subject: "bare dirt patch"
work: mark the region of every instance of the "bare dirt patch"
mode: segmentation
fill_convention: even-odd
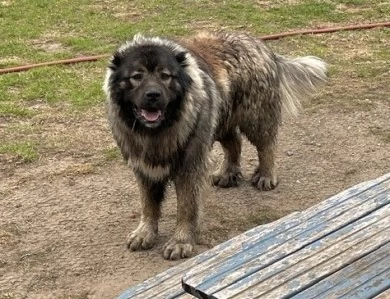
[[[132,174],[120,160],[97,165],[91,162],[91,158],[69,156],[65,153],[57,157],[52,155],[32,164],[13,166],[11,172],[1,174],[0,192],[1,196],[0,241],[0,294],[6,298],[112,298],[124,289],[179,263],[164,261],[160,253],[163,244],[174,229],[175,209],[174,193],[170,191],[165,203],[160,237],[156,248],[147,252],[131,253],[127,251],[124,244],[126,234],[137,226],[139,218],[136,186]],[[205,220],[202,245],[196,247],[199,253],[258,224],[271,221],[297,210],[302,210],[358,182],[374,178],[390,170],[390,155],[387,143],[377,134],[372,133],[372,126],[389,130],[388,120],[390,116],[389,103],[381,101],[370,111],[351,111],[335,106],[313,111],[304,111],[298,120],[286,120],[280,131],[278,158],[280,185],[274,192],[259,193],[246,183],[235,189],[212,189],[206,199]],[[83,134],[93,133],[95,139],[105,140],[107,146],[111,145],[105,123],[99,121],[94,128],[90,127]],[[255,166],[255,150],[246,142],[243,162],[247,178]],[[214,154],[219,162],[222,154],[217,145]],[[91,140],[90,147],[99,146]]]
[[[144,7],[140,9],[140,5],[135,4],[131,1],[126,2],[120,1],[99,1],[99,4],[88,5],[88,10],[92,12],[108,11],[117,19],[132,23],[137,22],[143,21],[147,17],[151,17],[155,14]]]
[[[261,8],[266,9],[267,9],[280,6],[281,5],[287,5],[285,4],[291,5],[295,5],[300,3],[303,1],[297,0],[292,0],[282,1],[278,0],[274,1],[261,0],[257,0],[256,2],[255,0],[255,4]]]
[[[29,44],[35,49],[37,49],[50,53],[66,52],[70,49],[57,40],[61,35],[61,33],[56,31],[57,30],[52,30],[54,31],[44,33],[44,34],[37,39],[33,39],[29,41]]]
[[[66,49],[65,48],[61,43],[51,40],[40,39],[36,40],[32,40],[31,44],[33,47],[34,48],[42,50],[48,52],[62,52]]]

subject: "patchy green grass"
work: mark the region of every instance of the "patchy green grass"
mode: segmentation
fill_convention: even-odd
[[[108,147],[110,148],[106,148],[103,150],[103,154],[106,160],[108,161],[112,161],[120,159],[122,159],[120,152],[117,147]]]
[[[17,103],[7,102],[0,102],[0,115],[3,116],[7,116],[26,117],[30,117],[35,114],[34,113],[34,112],[24,107],[20,107]]]
[[[109,54],[121,43],[138,31],[162,35],[189,35],[198,30],[214,28],[249,31],[258,36],[297,29],[385,20],[390,13],[390,6],[386,0],[344,0],[248,1],[209,1],[203,0],[189,1],[159,0],[143,1],[105,0],[101,1],[85,0],[76,1],[58,0],[9,0],[0,2],[0,68],[87,55]],[[26,161],[36,160],[35,152],[50,152],[47,144],[56,143],[53,152],[70,140],[73,148],[72,155],[79,150],[83,152],[80,156],[87,156],[88,141],[80,142],[76,140],[88,140],[81,134],[91,134],[95,129],[93,111],[103,108],[105,99],[101,88],[107,60],[103,59],[97,62],[36,68],[26,72],[0,75],[0,140],[2,151]],[[375,104],[376,99],[383,99],[384,95],[378,94],[374,87],[385,81],[390,59],[389,44],[390,37],[389,30],[372,30],[311,36],[298,36],[270,42],[271,46],[280,53],[291,56],[300,55],[318,55],[330,63],[331,86],[319,97],[314,99],[308,106],[327,105],[340,101],[340,106],[354,103],[353,108],[368,109]],[[116,150],[107,149],[105,144],[98,148],[90,147],[92,152],[103,157],[106,161],[115,160],[119,154]],[[25,135],[24,140],[34,140],[34,146],[25,144],[11,146],[12,133],[3,134],[7,128],[12,128],[15,136]],[[45,124],[37,127],[38,132],[31,133],[22,131],[16,125],[20,122]],[[83,117],[90,122],[88,129],[76,127],[76,122]],[[57,132],[59,126],[64,124],[72,130]],[[49,134],[49,139],[40,140],[39,134]],[[357,85],[350,88],[344,88],[350,81]],[[365,92],[364,96],[358,96],[357,92]],[[45,131],[52,130],[52,135]]]
[[[2,65],[15,65],[22,61],[31,62],[89,54],[98,54],[110,52],[114,46],[139,31],[152,32],[157,34],[180,35],[187,34],[205,24],[236,28],[247,28],[259,34],[265,34],[295,28],[309,27],[314,24],[351,22],[355,19],[375,17],[377,19],[384,19],[390,12],[389,5],[385,1],[373,0],[325,1],[304,0],[291,4],[280,0],[266,8],[255,1],[197,1],[153,0],[145,2],[140,0],[130,1],[103,1],[81,0],[76,2],[64,0],[55,1],[45,0],[14,0],[0,9],[0,34],[2,41],[0,48],[0,57],[18,56],[19,60],[1,62]]]
[[[36,144],[26,141],[16,141],[16,142],[0,144],[0,156],[5,155],[13,157],[17,157],[19,161],[26,162],[31,162],[36,160],[39,156],[37,149]]]
[[[69,106],[74,109],[82,111],[94,105],[101,104],[104,99],[102,92],[102,84],[105,68],[105,61],[101,61],[97,63],[88,63],[73,65],[44,67],[32,69],[26,72],[20,73],[13,73],[0,76],[0,85],[7,87],[0,90],[0,115],[8,115],[24,117],[30,117],[36,114],[30,107],[34,101],[42,101],[49,105],[58,105]]]

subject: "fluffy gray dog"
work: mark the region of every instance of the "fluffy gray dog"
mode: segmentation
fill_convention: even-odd
[[[113,135],[125,159],[133,170],[139,187],[142,211],[141,221],[137,229],[129,235],[127,242],[131,250],[149,249],[154,245],[157,234],[161,205],[168,181],[174,182],[177,195],[177,226],[174,234],[164,247],[163,256],[167,259],[177,259],[191,256],[199,229],[202,195],[209,178],[209,156],[214,141],[220,141],[224,151],[224,160],[220,169],[212,178],[214,185],[225,187],[237,186],[241,176],[240,164],[241,146],[240,131],[257,148],[259,163],[252,176],[251,182],[258,190],[271,190],[278,185],[274,159],[277,133],[283,109],[293,114],[299,109],[299,99],[314,92],[315,88],[326,81],[326,65],[321,59],[312,56],[289,59],[274,54],[262,40],[245,34],[219,32],[202,33],[192,38],[178,41],[159,37],[146,37],[139,34],[119,48],[112,57],[107,72],[104,87],[108,101],[108,116]]]

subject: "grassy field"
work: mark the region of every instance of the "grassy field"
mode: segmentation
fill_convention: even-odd
[[[0,46],[0,68],[95,54],[110,54],[117,45],[139,31],[167,35],[187,35],[199,29],[224,27],[233,30],[243,30],[262,35],[300,28],[322,27],[384,20],[390,13],[389,1],[371,0],[342,0],[316,1],[312,0],[288,1],[265,1],[147,1],[104,1],[83,0],[79,1],[22,0],[16,1],[9,0],[0,2],[0,35],[2,39]],[[1,136],[0,155],[8,155],[7,159],[29,162],[39,158],[46,147],[54,144],[42,145],[39,139],[41,124],[35,121],[46,110],[60,118],[75,117],[94,107],[101,106],[104,100],[101,85],[106,62],[103,58],[99,62],[65,66],[44,67],[24,72],[0,76],[0,116],[7,124],[1,126]],[[294,37],[272,43],[287,55],[310,53],[326,58],[332,65],[331,74],[335,75],[342,70],[351,69],[351,60],[355,63],[357,79],[377,81],[388,70],[390,55],[385,40],[389,40],[389,30],[336,33],[331,36]],[[345,49],[355,48],[352,58]]]

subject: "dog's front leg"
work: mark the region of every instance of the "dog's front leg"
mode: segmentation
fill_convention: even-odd
[[[190,257],[192,254],[194,245],[195,245],[199,231],[199,226],[202,201],[202,192],[204,188],[204,179],[206,175],[197,171],[196,173],[187,173],[178,175],[175,181],[177,200],[177,220],[176,229],[171,239],[165,244],[163,254],[165,259],[175,260],[177,259]]]
[[[164,193],[166,184],[162,182],[151,183],[137,176],[136,176],[140,194],[141,208],[141,219],[137,229],[128,235],[127,242],[128,248],[133,251],[143,249],[143,250],[152,248],[154,245],[156,240],[158,229],[158,221],[161,211],[161,203],[164,197]]]

